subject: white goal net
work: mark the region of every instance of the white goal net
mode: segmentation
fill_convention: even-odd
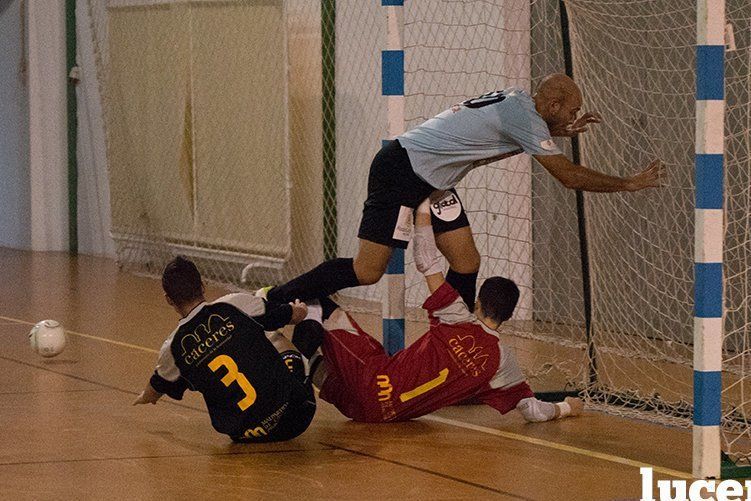
[[[380,3],[357,0],[172,1],[146,0],[87,0],[105,118],[113,232],[123,267],[156,273],[174,253],[194,256],[210,279],[238,284],[244,267],[249,287],[286,281],[329,257],[353,255],[370,162],[387,133],[386,104],[380,89],[380,51],[386,48],[386,13]],[[585,110],[599,111],[605,120],[581,137],[581,163],[608,174],[631,175],[659,156],[667,167],[666,187],[637,193],[585,194],[583,208],[589,265],[583,275],[576,197],[524,155],[476,169],[459,186],[482,258],[481,277],[508,275],[522,287],[520,307],[506,329],[535,386],[585,390],[590,405],[673,424],[689,425],[692,410],[694,71],[697,8],[691,0],[567,0],[573,73],[583,92]],[[531,90],[543,75],[564,70],[564,50],[559,2],[547,0],[423,0],[404,3],[406,129],[464,99],[511,85]],[[749,238],[751,227],[751,4],[746,0],[727,0],[727,19],[735,38],[727,53],[725,284],[727,314],[725,322],[723,424],[725,447],[741,456],[749,451],[749,319]],[[407,307],[418,307],[427,293],[407,254]],[[380,311],[379,285],[344,291],[362,305]],[[591,332],[586,331],[584,276],[591,294]]]

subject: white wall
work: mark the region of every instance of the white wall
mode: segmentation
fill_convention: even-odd
[[[63,2],[38,3],[26,14],[34,16],[31,25],[25,20],[20,0],[0,0],[0,128],[0,246],[27,249],[32,248],[32,231],[36,233],[34,248],[38,250],[67,250],[67,161],[65,120],[66,86]],[[109,193],[101,102],[97,80],[87,1],[77,0],[78,62],[81,69],[81,81],[77,88],[78,104],[78,166],[79,172],[78,209],[79,253],[115,257],[114,245],[110,236]],[[34,136],[36,152],[33,167],[31,159],[29,88],[27,81],[30,69],[32,79],[36,74],[35,94],[37,98]],[[25,60],[24,50],[38,62],[30,63]],[[51,89],[49,79],[55,80]]]
[[[68,185],[67,122],[67,81],[65,25],[65,3],[60,1],[54,2],[26,2],[27,16],[27,30],[29,117],[29,160],[31,223],[31,249],[41,251],[59,251],[68,249]]]
[[[95,48],[91,30],[92,24],[87,0],[76,0],[77,47],[77,64],[80,70],[80,81],[77,87],[78,140],[77,145],[78,173],[78,249],[81,254],[101,255],[111,257],[115,257],[115,246],[110,234],[111,223],[110,208],[110,197],[103,111],[99,83],[97,79],[95,57]]]
[[[0,81],[0,246],[18,248],[29,248],[31,240],[30,217],[30,187],[28,163],[29,140],[28,133],[28,107],[27,90],[24,83],[25,78],[22,72],[23,54],[22,36],[23,32],[23,22],[20,0],[0,0]]]

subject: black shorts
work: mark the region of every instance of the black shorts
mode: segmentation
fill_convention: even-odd
[[[256,443],[286,441],[297,437],[307,429],[312,421],[316,409],[315,394],[310,380],[306,378],[305,371],[301,355],[294,349],[280,354],[293,378],[288,384],[292,384],[290,401],[282,405],[281,416],[270,416],[265,421],[266,428],[270,428],[270,421],[277,419],[276,424],[267,434],[263,426],[252,425],[238,435],[231,437],[233,441],[241,443]],[[291,363],[294,357],[300,361],[296,364]]]
[[[288,403],[288,407],[285,409],[276,426],[267,434],[263,432],[261,427],[251,427],[246,431],[238,436],[231,437],[234,442],[241,443],[260,443],[286,441],[294,438],[302,434],[310,425],[314,416],[316,409],[315,397],[312,386],[308,383],[306,386],[307,395]]]
[[[433,196],[432,215],[433,230],[436,234],[469,226],[467,215],[455,190],[441,192],[420,178],[413,170],[407,152],[396,139],[386,143],[376,155],[371,165],[368,182],[368,195],[364,205],[358,238],[398,248],[407,248],[411,236],[413,221],[413,209],[434,192],[440,192]]]

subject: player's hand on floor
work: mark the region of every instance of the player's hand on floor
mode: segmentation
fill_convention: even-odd
[[[632,191],[636,191],[647,188],[664,186],[663,185],[665,174],[664,167],[660,159],[655,159],[650,163],[646,169],[631,178]]]
[[[158,400],[158,398],[154,399],[149,397],[150,396],[146,394],[146,391],[142,391],[140,395],[132,402],[132,405],[146,404],[151,403],[149,404],[155,405]]]
[[[154,404],[160,399],[163,394],[156,391],[149,383],[137,398],[133,401],[132,405],[147,404],[147,403]]]
[[[296,300],[290,304],[292,308],[292,316],[290,322],[291,325],[295,325],[299,323],[306,318],[308,311],[307,305],[305,303],[298,300]]]
[[[569,416],[578,416],[583,412],[584,408],[584,403],[582,399],[577,397],[566,397],[564,402],[568,403],[571,409]]]

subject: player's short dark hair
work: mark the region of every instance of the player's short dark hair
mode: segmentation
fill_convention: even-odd
[[[496,276],[485,280],[480,289],[478,297],[484,315],[497,322],[501,323],[511,318],[518,301],[520,292],[515,282],[507,278]]]
[[[184,304],[199,298],[203,297],[203,286],[201,276],[197,268],[193,262],[186,258],[181,256],[177,256],[166,265],[162,274],[162,287],[169,298],[176,304]]]

